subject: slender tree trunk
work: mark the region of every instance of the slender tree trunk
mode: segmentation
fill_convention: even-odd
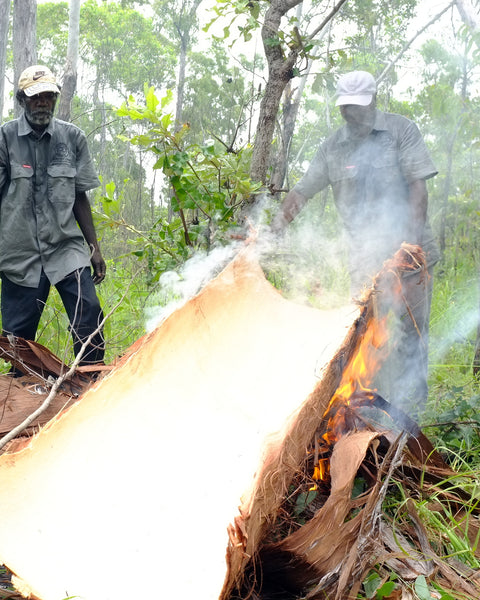
[[[36,0],[14,0],[13,29],[13,47],[14,75],[15,91],[20,74],[26,68],[37,63],[36,42]],[[18,116],[21,110],[17,103],[15,103],[15,115]]]
[[[80,0],[70,0],[69,17],[69,29],[67,55],[64,70],[62,90],[58,108],[58,118],[69,122],[71,118],[71,105],[73,97],[75,93],[77,81],[77,72],[79,45],[80,2]]]
[[[180,47],[179,66],[177,82],[177,94],[175,118],[177,131],[181,129],[182,123],[187,58],[187,53],[190,46],[192,32],[197,26],[196,12],[201,0],[183,0],[181,4],[178,8],[178,13],[173,18],[173,22],[177,32],[180,43]],[[184,214],[182,209],[180,209],[180,216],[184,226],[186,243],[189,244],[189,239],[187,225]],[[173,212],[169,202],[168,213],[168,218],[170,222],[173,217]],[[172,197],[175,192],[171,190]]]
[[[267,183],[267,173],[271,164],[270,159],[271,148],[277,115],[282,95],[289,82],[294,76],[293,69],[302,50],[304,41],[297,30],[298,38],[292,41],[288,55],[285,55],[279,34],[282,19],[289,10],[300,4],[302,0],[271,0],[265,16],[262,32],[264,50],[268,65],[268,78],[261,104],[251,164],[250,176],[254,181]],[[310,34],[308,39],[314,39],[333,18],[347,0],[337,0],[332,9],[318,27]],[[254,198],[250,198],[250,203],[254,203]]]
[[[294,47],[288,56],[284,55],[278,35],[282,17],[292,8],[299,4],[301,0],[291,0],[287,1],[273,0],[266,12],[262,32],[264,50],[268,65],[268,78],[261,104],[251,164],[250,176],[255,181],[266,183],[267,177],[267,171],[270,164],[271,145],[275,128],[275,124],[282,96],[286,87],[293,76],[293,69],[301,47]]]
[[[470,0],[455,0],[455,4],[464,23],[473,33],[477,32],[480,28],[479,21],[479,16],[477,11]]]
[[[0,0],[0,14],[2,17],[0,20],[0,95],[0,123],[2,122],[3,118],[5,87],[6,58],[7,51],[8,35],[10,19],[11,0]]]

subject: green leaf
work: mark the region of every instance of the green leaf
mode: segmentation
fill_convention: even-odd
[[[159,101],[156,96],[154,92],[154,88],[150,87],[146,95],[146,105],[149,110],[154,113],[156,110],[159,103]]]
[[[419,600],[431,600],[432,598],[426,579],[422,574],[415,581],[414,588]]]
[[[373,597],[381,583],[381,578],[375,573],[371,573],[363,583],[363,587],[367,598],[373,598]]]
[[[376,598],[379,600],[382,599],[391,595],[395,588],[395,582],[391,581],[389,581],[385,583],[377,590]]]

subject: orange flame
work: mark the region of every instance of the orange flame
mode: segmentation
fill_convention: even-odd
[[[381,362],[378,356],[378,351],[387,340],[386,321],[386,317],[381,320],[371,319],[368,325],[365,333],[353,358],[347,366],[343,373],[341,382],[331,401],[330,406],[339,401],[348,404],[351,396],[359,389],[363,391],[369,391],[374,377],[379,369]]]
[[[373,380],[381,365],[383,355],[380,351],[387,339],[387,317],[380,320],[373,318],[368,322],[366,330],[352,358],[344,370],[340,384],[331,400],[325,415],[328,419],[327,430],[322,439],[328,444],[334,443],[340,436],[351,428],[348,422],[351,418],[350,402],[355,393],[361,391],[364,397],[374,390],[371,389]]]
[[[328,459],[319,458],[319,445],[323,445],[323,453],[345,433],[357,427],[359,423],[359,417],[354,408],[374,402],[376,390],[372,389],[373,380],[379,370],[386,355],[382,349],[388,338],[387,325],[387,316],[380,319],[371,316],[366,325],[366,330],[346,367],[343,372],[341,381],[323,417],[327,422],[326,431],[320,439],[315,439],[314,471],[312,478],[314,482],[312,489],[317,489],[316,481],[326,481],[329,477],[329,468]],[[401,272],[423,270],[426,277],[430,276],[426,270],[425,255],[420,247],[402,243],[401,247],[389,261],[385,261],[383,269],[374,283],[373,288],[377,289],[378,279],[382,276],[384,289],[389,288],[393,302],[406,304],[402,289]]]

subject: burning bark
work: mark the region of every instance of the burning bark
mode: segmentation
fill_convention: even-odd
[[[338,311],[320,311],[287,301],[266,281],[255,257],[243,252],[197,296],[173,314],[154,332],[137,343],[110,373],[87,390],[74,405],[40,431],[21,452],[0,455],[0,558],[16,576],[18,588],[42,600],[58,600],[75,594],[88,600],[130,600],[133,587],[125,582],[125,570],[134,577],[134,596],[212,600],[219,597],[225,577],[225,552],[228,542],[227,527],[245,490],[250,486],[266,436],[281,429],[289,414],[297,410],[321,376],[321,367],[328,363],[359,313],[354,305]],[[340,377],[340,369],[333,369],[331,377]]]
[[[403,270],[415,269],[424,262],[421,249],[404,245],[391,262],[387,262],[364,299],[360,316],[320,382],[292,421],[284,438],[267,452],[252,491],[245,499],[229,532],[228,571],[221,599],[288,600],[306,600],[356,598],[368,573],[374,570],[384,574],[394,573],[406,582],[422,576],[439,579],[444,589],[471,598],[480,598],[480,587],[468,568],[462,572],[445,557],[440,544],[432,542],[411,498],[428,498],[432,491],[453,504],[461,522],[468,515],[471,525],[468,534],[472,539],[479,526],[478,509],[474,515],[465,509],[461,490],[442,490],[442,481],[449,481],[455,474],[422,433],[416,423],[369,388],[384,355],[382,348],[386,338],[384,321],[377,318],[375,290],[387,280],[393,289]],[[400,524],[383,509],[383,501],[398,485],[403,491],[407,513]],[[352,493],[357,479],[361,481],[363,489]],[[402,585],[391,598],[399,598]]]
[[[0,558],[16,576],[16,585],[27,596],[44,600],[57,600],[74,594],[88,600],[130,600],[133,588],[125,583],[124,571],[135,574],[135,596],[207,600],[316,598],[355,598],[367,573],[374,567],[382,576],[392,570],[407,582],[421,573],[470,598],[479,597],[479,587],[469,570],[441,555],[439,540],[433,542],[418,505],[418,498],[445,497],[471,541],[480,530],[476,508],[468,511],[460,488],[442,487],[442,481],[455,476],[412,420],[393,409],[369,385],[373,372],[365,350],[382,359],[384,336],[376,313],[375,284],[358,306],[339,311],[320,311],[286,301],[267,282],[249,251],[240,254],[220,275],[151,334],[137,342],[111,372],[84,392],[76,403],[38,432],[23,451],[0,455]],[[398,269],[416,265],[417,249],[405,248],[397,261],[386,265],[383,277],[397,278]],[[404,490],[405,510],[396,516],[385,511],[383,501],[392,488]],[[377,414],[391,416],[387,425],[376,422]],[[239,515],[236,506],[244,493]]]

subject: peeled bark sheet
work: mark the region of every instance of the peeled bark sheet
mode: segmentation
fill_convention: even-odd
[[[269,435],[277,431],[283,440],[293,417],[314,390],[323,389],[325,396],[317,409],[318,419],[339,382],[342,360],[358,327],[359,307],[321,311],[285,300],[266,280],[258,264],[247,250],[239,254],[215,280],[133,347],[119,365],[81,396],[80,400],[41,430],[23,451],[0,456],[0,560],[16,575],[19,588],[43,600],[59,600],[71,596],[92,600],[129,600],[133,597],[214,600],[220,596],[226,575],[227,527],[237,514],[242,495],[255,484],[254,473],[263,471],[261,456]]]

